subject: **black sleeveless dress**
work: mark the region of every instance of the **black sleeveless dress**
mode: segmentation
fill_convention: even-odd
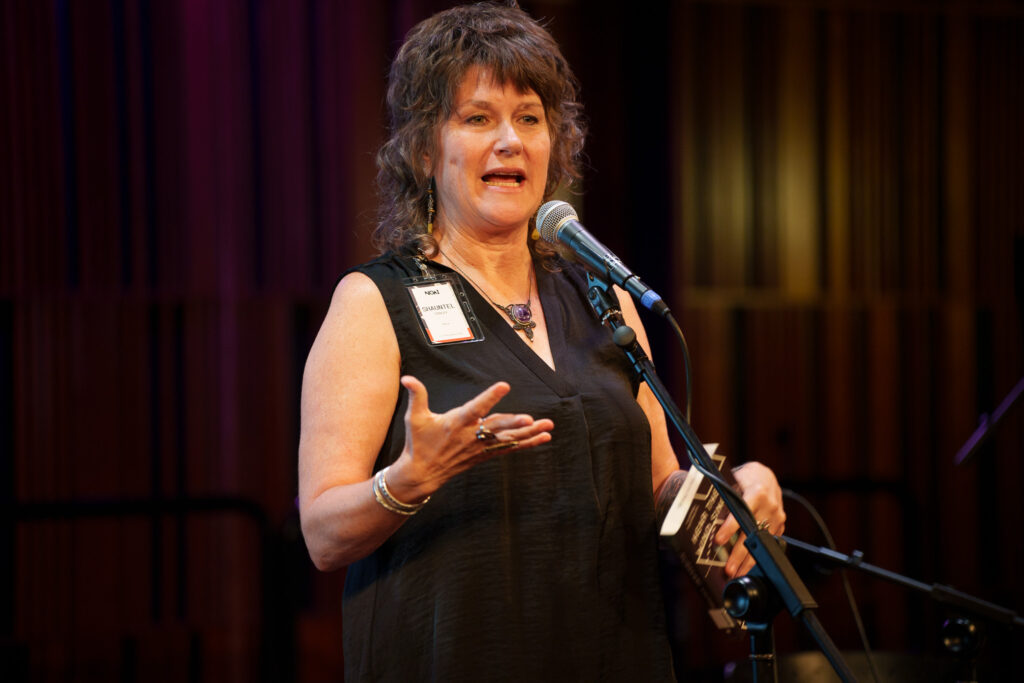
[[[431,410],[440,413],[463,403],[499,379],[509,382],[512,390],[493,410],[553,419],[552,442],[533,449],[501,455],[452,479],[374,553],[348,567],[343,606],[346,681],[518,681],[674,681],[658,575],[656,526],[651,486],[650,429],[636,400],[637,382],[622,352],[615,346],[586,301],[585,275],[570,264],[556,274],[537,268],[537,282],[557,372],[551,369],[465,279],[462,284],[485,337],[481,342],[435,346],[426,343],[402,279],[422,274],[413,259],[387,254],[356,269],[371,277],[383,294],[399,342],[402,373],[416,376],[427,386]],[[407,393],[403,389],[375,470],[395,461],[403,447]],[[435,273],[454,272],[428,261]]]

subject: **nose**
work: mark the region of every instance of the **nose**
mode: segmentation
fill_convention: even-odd
[[[523,149],[523,144],[515,129],[513,122],[505,122],[499,127],[498,134],[498,138],[496,142],[496,150],[498,154],[513,155],[519,154]]]

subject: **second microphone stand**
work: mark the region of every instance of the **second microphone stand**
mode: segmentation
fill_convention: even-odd
[[[749,509],[738,495],[715,474],[717,470],[697,436],[676,405],[655,372],[653,364],[637,341],[635,332],[625,324],[614,293],[606,281],[588,272],[588,299],[603,324],[611,330],[614,341],[624,352],[638,374],[646,383],[683,439],[692,465],[708,477],[746,536],[745,544],[757,565],[748,575],[730,583],[726,590],[726,605],[731,615],[744,619],[751,634],[751,659],[754,683],[777,680],[772,622],[783,606],[805,626],[842,681],[856,680],[837,648],[820,623],[815,612],[817,604],[789,561],[775,537],[767,529],[759,529]]]

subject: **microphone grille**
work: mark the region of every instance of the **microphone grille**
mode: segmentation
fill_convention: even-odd
[[[536,220],[540,234],[546,242],[557,243],[557,230],[566,219],[578,220],[578,216],[572,206],[566,202],[558,200],[552,200],[541,206],[538,212]]]

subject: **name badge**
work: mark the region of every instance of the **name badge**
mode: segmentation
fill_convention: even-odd
[[[421,327],[428,341],[434,345],[480,341],[483,337],[469,303],[459,283],[447,274],[428,278],[414,278],[407,281],[406,286],[418,315]]]

